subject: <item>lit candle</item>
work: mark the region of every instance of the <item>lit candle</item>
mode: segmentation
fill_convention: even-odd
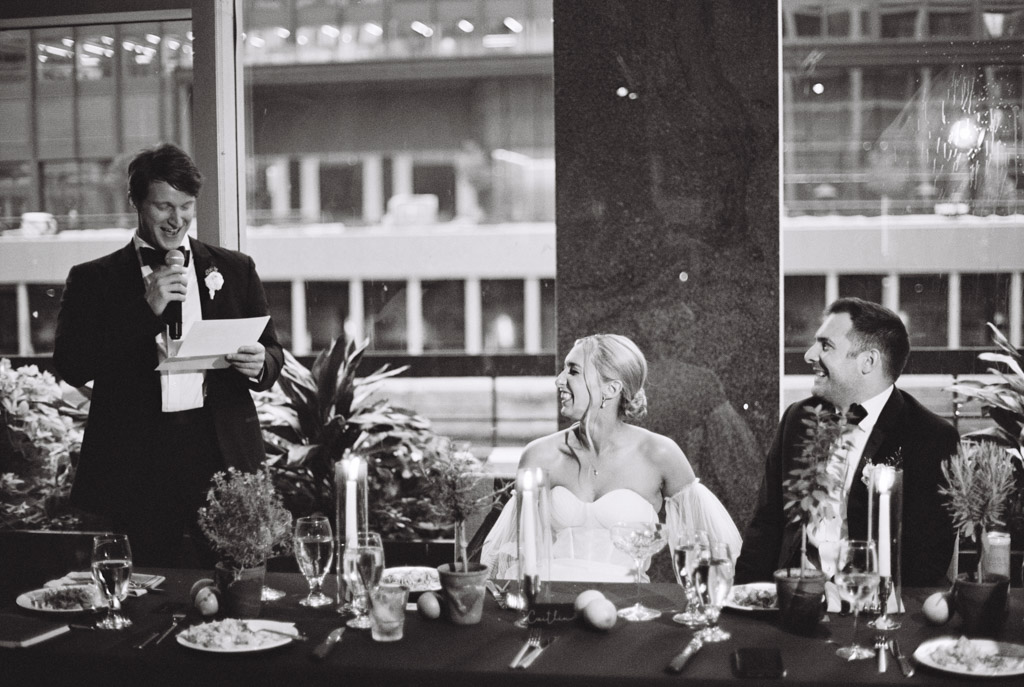
[[[532,469],[527,468],[520,471],[517,487],[520,491],[521,497],[520,505],[522,509],[520,523],[523,549],[521,563],[523,576],[537,576],[537,558],[535,509],[536,499],[536,479]]]
[[[345,481],[345,546],[358,546],[357,536],[358,532],[357,495],[359,472],[359,460],[354,456],[348,454],[341,460]]]
[[[876,478],[875,482],[879,495],[879,511],[878,515],[879,521],[878,549],[879,553],[879,576],[884,577],[891,577],[891,566],[890,505],[891,491],[895,481],[895,470],[890,466],[879,465],[875,467],[873,474]]]
[[[868,496],[867,531],[866,540],[871,541],[874,537],[873,509],[874,497],[874,465],[869,465],[865,467],[868,469]]]

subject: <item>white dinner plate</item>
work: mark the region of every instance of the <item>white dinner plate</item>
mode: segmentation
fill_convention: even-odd
[[[944,636],[925,641],[914,651],[913,656],[920,664],[944,672],[975,677],[1002,677],[1024,675],[1024,645],[981,639],[970,639],[971,648],[983,656],[994,657],[999,654],[1002,658],[992,658],[974,665],[946,661],[941,659],[941,652],[953,649],[961,638],[950,636]]]
[[[65,586],[46,587],[21,594],[16,598],[17,605],[30,610],[53,613],[80,613],[84,611],[91,611],[106,607],[101,594],[95,585],[63,585]]]
[[[292,623],[288,623],[264,620],[240,620],[231,618],[194,625],[176,634],[176,641],[183,646],[196,650],[215,653],[243,653],[269,650],[289,644],[293,639],[278,634],[268,632],[260,633],[261,628],[298,636],[299,632]],[[232,645],[207,645],[195,640],[197,633],[205,629],[218,634],[224,639],[230,641],[231,635],[230,628],[243,625],[256,636],[247,635],[252,641],[244,644]]]
[[[439,573],[436,568],[412,566],[388,568],[384,570],[381,580],[381,584],[388,584],[406,587],[411,592],[437,591],[441,589]]]
[[[735,585],[731,591],[728,599],[722,606],[732,609],[749,612],[759,612],[776,611],[778,607],[776,585],[772,582],[757,582],[741,585]],[[743,600],[747,595],[756,593],[770,593],[774,600],[771,606],[753,605]]]

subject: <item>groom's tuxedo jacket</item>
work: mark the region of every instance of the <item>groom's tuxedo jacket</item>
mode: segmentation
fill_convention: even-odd
[[[939,465],[957,450],[959,436],[953,426],[925,408],[909,394],[896,388],[885,405],[870,435],[854,477],[848,501],[847,523],[851,538],[865,538],[867,531],[867,489],[861,478],[864,465],[869,462],[883,462],[901,451],[903,467],[903,497],[901,583],[905,586],[929,586],[941,583],[950,563],[955,537],[953,526],[938,489],[943,480]],[[742,551],[736,569],[736,584],[771,579],[775,569],[799,565],[801,531],[798,525],[787,523],[783,510],[784,496],[782,484],[797,465],[794,458],[799,456],[807,428],[800,421],[807,416],[805,406],[829,405],[820,398],[811,397],[790,406],[785,412],[768,455],[754,515],[744,534]]]
[[[137,472],[150,458],[155,425],[161,418],[161,390],[156,337],[165,327],[146,302],[144,283],[134,244],[130,243],[118,251],[71,268],[64,290],[55,339],[54,360],[58,373],[67,382],[78,387],[93,381],[91,405],[71,498],[74,505],[96,513],[115,514],[132,485],[127,483],[130,465]],[[274,385],[283,363],[283,353],[271,321],[258,340],[266,349],[264,371],[255,384],[232,368],[207,370],[205,407],[212,417],[224,466],[251,470],[266,460],[260,425],[249,389],[264,390]],[[191,240],[203,320],[228,319],[267,315],[268,309],[265,293],[250,256]],[[214,269],[223,275],[223,287],[211,296],[203,278]]]

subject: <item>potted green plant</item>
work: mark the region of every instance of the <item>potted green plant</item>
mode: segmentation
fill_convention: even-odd
[[[775,571],[774,576],[776,582],[781,624],[790,630],[804,635],[813,632],[825,612],[825,574],[811,565],[807,555],[807,530],[809,525],[836,514],[839,505],[835,496],[839,486],[839,476],[830,467],[832,454],[844,444],[843,433],[847,424],[845,417],[831,409],[819,405],[805,408],[807,415],[801,420],[806,428],[800,455],[796,457],[796,466],[783,483],[784,495],[783,507],[788,523],[800,526],[801,536],[801,564],[799,568],[786,568]]]
[[[1006,449],[994,443],[962,440],[955,454],[941,465],[946,485],[940,488],[955,527],[963,536],[973,539],[978,545],[977,565],[975,573],[966,572],[958,574],[954,583],[953,596],[954,606],[963,619],[965,631],[969,634],[993,634],[999,629],[1006,615],[1009,576],[986,574],[983,563],[982,546],[986,531],[995,526],[1005,524],[1003,516],[1009,496],[1014,487],[1013,469],[1010,456]]]
[[[390,369],[385,366],[361,378],[355,376],[369,341],[346,343],[343,336],[318,355],[309,370],[287,351],[280,379],[270,391],[254,394],[271,471],[288,508],[297,516],[315,512],[334,513],[333,468],[348,448],[366,457],[369,469],[370,529],[389,539],[412,540],[435,530],[429,527],[431,499],[420,466],[432,460],[435,436],[428,418],[375,397],[382,381],[406,371],[407,366]]]
[[[510,486],[503,489],[495,489],[493,476],[485,471],[481,463],[469,450],[456,447],[448,438],[440,438],[435,460],[423,469],[430,488],[434,513],[439,522],[453,524],[455,542],[453,563],[438,566],[447,617],[456,624],[475,624],[481,619],[486,580],[489,572],[488,566],[478,562],[471,562],[468,555],[467,519],[482,511],[491,509]]]
[[[983,410],[993,421],[993,426],[966,434],[966,438],[997,443],[1006,448],[1012,458],[1013,477],[1014,485],[1007,499],[1004,515],[1012,540],[1012,544],[1017,551],[1024,546],[1024,358],[993,323],[987,324],[998,351],[980,353],[978,359],[997,365],[986,370],[996,377],[994,381],[970,379],[960,381],[946,388],[960,397],[980,401]]]
[[[293,518],[276,489],[268,469],[250,473],[231,468],[213,475],[205,506],[198,512],[198,525],[212,548],[222,556],[215,569],[215,578],[225,600],[228,616],[257,617],[262,607],[261,596],[266,570],[267,558],[287,553],[290,548]]]

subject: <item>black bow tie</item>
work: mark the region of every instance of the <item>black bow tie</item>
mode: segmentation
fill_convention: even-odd
[[[165,264],[166,254],[170,251],[145,247],[140,247],[140,254],[143,264],[147,265],[154,269]],[[190,254],[189,250],[182,248],[177,249],[183,254],[185,268],[189,265]]]
[[[868,414],[865,408],[861,404],[853,403],[849,408],[846,414],[846,418],[849,425],[858,425]]]

